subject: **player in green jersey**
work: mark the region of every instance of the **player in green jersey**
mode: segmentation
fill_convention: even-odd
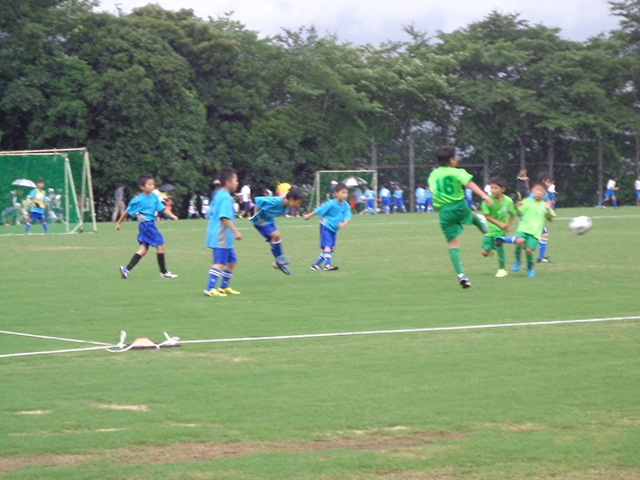
[[[498,255],[499,269],[495,276],[500,278],[508,276],[508,272],[505,268],[505,254],[503,245],[505,236],[509,231],[517,212],[512,199],[504,194],[506,190],[506,180],[501,177],[492,177],[489,182],[491,193],[489,198],[493,201],[493,205],[489,206],[486,202],[482,202],[481,207],[481,211],[484,215],[489,225],[489,230],[483,237],[481,248],[482,255],[486,257],[495,249]]]
[[[533,253],[536,249],[540,240],[544,226],[545,220],[551,221],[555,213],[543,199],[547,192],[547,189],[544,183],[537,182],[532,186],[531,191],[533,198],[526,198],[519,206],[519,210],[521,217],[516,236],[516,261],[511,269],[515,272],[519,271],[520,266],[521,251],[524,246],[527,260],[527,277],[532,278],[536,275],[533,269]]]
[[[491,206],[493,203],[486,193],[472,181],[473,176],[463,169],[457,167],[458,162],[455,147],[439,147],[436,156],[439,167],[432,171],[428,179],[429,187],[433,195],[433,207],[439,214],[440,226],[448,245],[450,258],[462,288],[468,288],[472,285],[463,271],[460,258],[460,245],[459,236],[463,230],[463,225],[475,224],[484,234],[489,230],[484,217],[471,211],[464,199],[464,187],[469,188]]]

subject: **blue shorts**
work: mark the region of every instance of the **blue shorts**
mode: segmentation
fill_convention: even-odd
[[[30,219],[37,222],[45,222],[45,216],[43,213],[39,213],[31,211],[30,214]]]
[[[432,205],[432,198],[427,198],[427,206],[431,207]]]
[[[375,208],[374,207],[374,200],[372,199],[370,199],[366,201],[366,208],[371,209]],[[640,196],[640,193],[639,194]]]
[[[151,221],[145,222],[139,222],[139,232],[137,238],[138,242],[147,246],[158,247],[156,246],[164,245],[164,240],[161,234],[156,227],[155,222]]]
[[[402,198],[398,198],[394,197],[394,201],[393,203],[394,205],[399,207],[404,206],[403,200]]]
[[[220,264],[225,265],[229,263],[237,263],[237,258],[235,252],[233,248],[213,248],[213,264]]]
[[[416,205],[418,207],[423,207],[427,204],[424,202],[417,202]]]
[[[606,189],[604,197],[607,198],[611,198],[615,196],[615,190],[611,189]]]
[[[273,224],[267,224],[259,226],[254,224],[254,226],[259,233],[265,238],[267,242],[271,242],[271,238],[269,235],[274,232],[277,231],[277,227]]]
[[[556,194],[554,193],[549,193],[548,191],[547,195],[547,199],[551,201],[555,200],[556,198]]]
[[[469,207],[473,207],[474,206],[473,203],[472,199],[470,199],[467,197],[465,197],[465,201],[466,203]]]
[[[391,199],[388,197],[383,197],[382,196],[381,201],[382,206],[390,206],[391,204]]]
[[[332,231],[320,223],[320,248],[323,249],[327,247],[331,248],[333,250],[336,244],[337,238],[337,233]]]
[[[636,192],[637,198],[639,198],[640,200],[640,190],[636,190]]]

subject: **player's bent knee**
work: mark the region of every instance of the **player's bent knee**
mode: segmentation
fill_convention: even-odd
[[[489,255],[489,251],[482,249],[484,250],[481,250],[482,255],[486,257]]]

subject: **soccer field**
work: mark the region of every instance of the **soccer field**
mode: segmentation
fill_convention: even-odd
[[[139,336],[163,342],[163,331],[184,341],[230,339],[237,341],[183,344],[180,348],[112,353],[103,350],[0,358],[0,476],[12,479],[441,479],[640,479],[640,209],[629,207],[618,210],[562,209],[550,225],[548,254],[555,263],[536,265],[536,278],[527,279],[524,271],[496,279],[497,258],[480,256],[481,234],[471,226],[462,234],[462,261],[473,287],[463,291],[457,282],[435,214],[356,217],[338,236],[334,272],[313,272],[308,267],[318,255],[318,219],[281,218],[277,221],[293,275],[287,276],[272,268],[269,248],[246,220],[236,220],[244,239],[236,244],[239,261],[231,286],[243,294],[219,299],[202,296],[211,262],[210,251],[204,247],[206,221],[163,222],[158,225],[166,240],[167,267],[180,278],[160,279],[154,250],[122,281],[117,267],[127,263],[136,249],[137,223],[126,222],[118,235],[111,224],[99,224],[99,234],[0,237],[0,330],[115,344],[125,329],[128,343]],[[0,334],[0,355],[88,347],[93,345]],[[594,229],[584,236],[573,236],[566,227],[571,216],[591,215]],[[249,340],[247,338],[359,332],[371,334]],[[607,321],[516,326],[512,324],[594,319]],[[492,328],[441,330],[437,328],[496,325]],[[513,246],[506,245],[508,268],[513,261]]]

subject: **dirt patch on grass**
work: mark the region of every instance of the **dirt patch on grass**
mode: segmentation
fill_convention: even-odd
[[[421,432],[415,432],[404,436],[384,435],[376,433],[357,438],[333,438],[315,441],[299,442],[288,441],[274,442],[181,443],[161,446],[143,446],[112,449],[85,455],[39,455],[16,457],[0,457],[0,474],[19,469],[25,466],[38,466],[64,465],[77,467],[90,462],[107,460],[123,465],[159,465],[180,462],[204,462],[230,458],[259,453],[281,452],[286,453],[310,453],[338,449],[368,451],[384,451],[422,448],[444,438],[461,438],[456,435],[432,434]],[[422,477],[405,477],[409,478],[424,478]],[[423,477],[435,479],[439,477]]]
[[[25,415],[42,415],[50,413],[50,411],[44,410],[29,410],[27,411],[22,411],[16,412],[16,414]]]
[[[547,430],[547,426],[531,423],[525,423],[523,424],[504,424],[500,426],[500,429],[506,431],[518,432],[531,431],[540,431]]]

